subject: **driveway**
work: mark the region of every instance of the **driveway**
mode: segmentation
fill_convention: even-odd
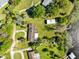
[[[79,21],[77,21],[74,25],[73,23],[71,30],[69,32],[72,38],[72,42],[73,48],[70,50],[73,51],[77,58],[75,59],[79,59]]]

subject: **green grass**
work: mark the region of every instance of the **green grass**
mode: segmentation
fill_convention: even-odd
[[[40,46],[39,45],[36,49],[40,54],[40,58],[43,59],[50,59],[50,55],[49,52],[51,51],[55,52],[53,53],[55,54],[61,58],[63,58],[65,56],[65,52],[62,50],[58,50],[57,47],[52,46],[52,48],[50,48],[49,43],[41,43]],[[46,48],[49,50],[45,52],[42,51],[42,49]]]
[[[20,37],[24,37],[25,35],[25,33],[23,32],[18,32],[20,33],[16,33],[15,37],[16,39]]]
[[[22,58],[20,53],[15,53],[14,55],[14,59],[22,59]]]
[[[27,51],[22,52],[24,53],[24,58],[27,59],[28,59]]]
[[[20,12],[21,10],[30,8],[33,2],[33,4],[35,4],[40,1],[38,0],[21,0],[19,4],[14,8],[13,12],[16,13]]]
[[[3,27],[0,31],[1,32],[8,35],[8,38],[6,38],[2,36],[0,38],[0,42],[4,42],[3,43],[0,47],[0,55],[6,54],[5,53],[10,47],[12,43],[11,34],[12,36],[13,28],[13,24],[11,23],[12,24],[8,24]]]
[[[9,52],[5,54],[5,59],[11,59],[11,56]]]
[[[6,14],[0,14],[0,20],[5,19],[6,18]]]
[[[16,36],[16,41],[18,41],[18,43],[16,43],[15,47],[17,47],[13,49],[15,50],[22,49],[26,49],[28,47],[27,40],[25,37],[21,43],[18,39],[18,38],[23,37],[24,37],[25,33],[21,32],[17,33],[16,32],[15,38]]]

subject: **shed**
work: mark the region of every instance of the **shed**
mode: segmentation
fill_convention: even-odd
[[[52,20],[45,20],[45,23],[48,24],[56,24],[56,20],[54,19],[50,19]]]

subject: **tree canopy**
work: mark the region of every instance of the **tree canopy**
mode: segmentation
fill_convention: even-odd
[[[59,17],[66,16],[70,14],[73,8],[73,4],[68,0],[55,0],[54,2],[49,4],[46,8],[46,10],[47,16],[52,17]]]
[[[38,5],[33,7],[29,10],[29,12],[30,10],[29,15],[34,18],[35,17],[41,17],[45,15],[45,9],[42,5]]]
[[[33,7],[30,9],[29,15],[32,17],[41,17],[45,15],[45,9],[42,5],[38,5]]]

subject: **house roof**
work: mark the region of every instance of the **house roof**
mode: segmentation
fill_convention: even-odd
[[[9,0],[0,0],[0,9],[7,4]]]
[[[51,4],[52,0],[44,0],[42,4],[42,5],[46,6],[49,5],[50,2]]]
[[[39,53],[35,53],[34,50],[30,50],[29,52],[28,50],[28,58],[31,59],[40,59],[40,54]]]
[[[28,39],[30,42],[34,42],[38,37],[38,33],[34,25],[33,24],[29,24],[28,35]]]
[[[0,59],[4,59],[4,56],[0,58]]]
[[[34,55],[34,51],[28,51],[28,58],[31,59],[35,59]]]
[[[75,59],[77,57],[73,54],[75,53],[72,53],[68,56],[72,59]]]
[[[45,20],[46,24],[56,24],[56,20],[54,19],[50,19],[52,20]]]

